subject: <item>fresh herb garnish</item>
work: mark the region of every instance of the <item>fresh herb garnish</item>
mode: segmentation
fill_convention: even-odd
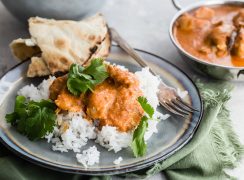
[[[147,148],[147,146],[145,142],[144,136],[148,126],[148,119],[150,119],[153,117],[154,111],[154,110],[151,105],[150,105],[145,97],[140,96],[138,99],[137,99],[143,109],[146,113],[148,115],[145,115],[142,117],[140,122],[138,126],[135,130],[133,134],[133,140],[131,146],[132,149],[135,157],[143,156],[146,152]]]
[[[154,111],[153,107],[149,104],[147,99],[145,97],[141,96],[139,97],[137,98],[139,99],[137,99],[140,104],[145,112],[149,115],[150,118],[152,118],[154,113]]]
[[[16,126],[17,130],[21,133],[25,135],[31,140],[35,140],[43,138],[45,135],[52,132],[54,128],[55,124],[56,116],[55,112],[56,106],[51,100],[41,100],[40,102],[30,101],[28,102],[24,96],[17,96],[15,102],[14,112],[6,115],[5,117],[8,123],[11,123],[12,126]]]
[[[97,85],[103,82],[108,76],[107,70],[103,62],[103,59],[99,58],[97,58],[92,60],[90,65],[86,67],[76,64],[72,64],[68,75],[67,86],[69,91],[73,94],[77,96],[78,96],[82,93],[84,93],[89,90],[92,90]]]

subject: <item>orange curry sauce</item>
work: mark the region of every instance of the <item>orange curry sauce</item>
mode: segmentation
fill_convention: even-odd
[[[174,26],[173,33],[179,43],[185,51],[198,58],[215,64],[238,67],[244,67],[244,6],[222,5],[221,6],[201,7],[190,12],[182,14],[177,20]]]
[[[65,111],[76,112],[84,112],[85,117],[91,121],[95,120],[99,120],[99,126],[101,127],[107,125],[117,127],[118,131],[125,132],[135,129],[139,124],[144,112],[141,106],[137,100],[138,97],[143,95],[143,94],[139,87],[139,81],[135,74],[127,71],[122,70],[115,66],[109,65],[108,64],[107,69],[109,76],[105,81],[95,87],[92,92],[81,94],[81,96],[75,96],[70,93],[67,89],[66,84],[67,80],[67,76],[60,77],[54,80],[52,84],[49,89],[50,91],[50,99],[54,100],[55,104],[58,106],[59,110]]]

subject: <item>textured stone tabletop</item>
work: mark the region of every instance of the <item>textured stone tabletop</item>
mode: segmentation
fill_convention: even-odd
[[[170,61],[186,72],[188,74],[192,76],[194,74],[181,58],[169,38],[168,31],[169,25],[172,18],[177,11],[172,5],[170,0],[125,0],[121,1],[115,0],[108,0],[105,4],[101,11],[105,16],[110,26],[116,28],[123,37],[135,48],[142,49],[160,56]],[[0,74],[10,68],[16,63],[13,59],[8,45],[13,39],[21,37],[28,37],[27,27],[23,24],[15,19],[4,7],[0,1]],[[233,121],[234,127],[240,138],[242,143],[244,143],[244,119],[242,115],[244,107],[244,82],[233,82],[235,88],[232,93],[232,97],[228,104],[228,106],[231,112],[231,118]],[[244,160],[234,171],[230,171],[229,173],[240,178],[244,171]],[[161,173],[149,179],[164,179]],[[184,4],[188,4],[194,0],[183,0]]]

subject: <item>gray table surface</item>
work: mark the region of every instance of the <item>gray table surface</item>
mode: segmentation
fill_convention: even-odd
[[[145,50],[165,58],[175,64],[182,69],[188,74],[192,76],[194,73],[184,62],[181,58],[170,40],[168,33],[168,28],[172,18],[177,11],[172,5],[170,0],[125,0],[121,1],[115,0],[107,0],[100,11],[104,14],[110,26],[116,28],[119,32],[133,47]],[[13,17],[4,7],[0,1],[0,74],[12,67],[16,63],[13,59],[8,44],[14,39],[21,37],[28,37],[27,27]],[[244,143],[244,123],[241,119],[241,110],[243,110],[244,104],[244,82],[233,82],[235,88],[232,93],[232,98],[228,104],[228,106],[231,111],[231,117],[236,131],[240,137],[242,143]],[[241,175],[244,170],[244,161],[233,171],[227,171],[231,174],[241,178]],[[162,173],[149,179],[165,179]],[[195,1],[191,0],[183,0],[185,5]]]

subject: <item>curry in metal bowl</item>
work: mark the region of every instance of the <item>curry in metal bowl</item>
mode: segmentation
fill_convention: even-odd
[[[222,5],[209,6],[202,6],[194,9],[190,11],[184,12],[175,22],[173,28],[173,34],[175,39],[184,50],[193,56],[200,60],[211,64],[215,64],[227,67],[244,67],[244,6],[241,6],[226,4]]]

